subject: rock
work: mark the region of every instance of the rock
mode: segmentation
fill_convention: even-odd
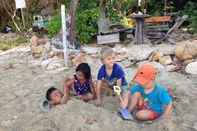
[[[31,46],[32,57],[33,56],[35,58],[40,58],[42,55],[43,50],[44,50],[43,46]]]
[[[63,49],[63,46],[62,41],[60,37],[62,36],[59,35],[51,39],[51,43],[54,47],[55,45],[55,48],[59,49]]]
[[[64,66],[64,60],[63,59],[59,59],[59,58],[55,56],[54,58],[50,58],[43,61],[42,61],[41,65],[43,69],[48,70],[54,70],[59,68],[63,68]]]
[[[41,57],[44,50],[43,41],[42,40],[38,40],[40,39],[36,36],[33,36],[30,40],[31,45],[30,46],[32,54],[32,55],[34,58],[38,58]]]
[[[156,51],[160,52],[164,55],[170,55],[175,54],[175,49],[176,45],[174,45],[165,43],[163,44],[162,44],[154,46],[154,47],[156,50]]]
[[[151,54],[154,50],[154,48],[152,48],[148,45],[134,45],[130,47],[129,46],[128,54],[129,60],[134,60],[138,61],[147,60]]]
[[[127,59],[123,60],[120,62],[120,66],[121,64],[124,69],[127,68],[128,68],[133,64]]]
[[[100,49],[97,47],[82,47],[81,50],[87,54],[96,54],[100,53]]]
[[[193,62],[187,65],[185,69],[185,70],[187,73],[197,75],[197,61],[195,62]]]
[[[46,60],[45,60],[41,62],[41,66],[43,69],[47,68],[48,64],[52,61],[52,59],[48,59]]]
[[[197,55],[197,40],[186,40],[188,41],[183,41],[177,44],[175,51],[175,54],[178,59],[182,61],[195,58]]]
[[[163,65],[167,65],[172,64],[172,60],[170,56],[164,56],[159,59],[159,63],[161,63]]]
[[[116,61],[120,62],[128,58],[128,48],[127,50],[124,46],[120,45],[116,44],[118,45],[115,45],[115,47],[113,49],[115,53],[115,57],[116,55],[115,60]]]
[[[170,72],[175,71],[177,67],[174,65],[167,65],[166,68],[167,71]]]
[[[87,62],[86,57],[86,56],[85,52],[81,52],[77,54],[76,54],[73,59],[71,57],[72,61],[71,59],[73,65],[76,66],[80,64],[81,63]]]
[[[54,59],[56,60],[52,60],[48,65],[46,68],[46,70],[53,70],[64,67],[64,61],[61,59]]]
[[[149,58],[149,61],[159,61],[159,60],[163,55],[163,53],[159,52],[153,52]]]
[[[138,65],[139,66],[141,66],[143,64],[148,63],[154,66],[158,71],[158,73],[160,73],[164,71],[165,69],[163,65],[157,62],[141,61],[143,62],[139,62]]]
[[[188,65],[188,64],[193,62],[195,60],[192,59],[188,59],[190,60],[185,60],[183,63],[183,65]]]
[[[32,55],[34,58],[38,58],[42,56],[44,52],[45,55],[46,53],[49,49],[50,47],[50,43],[48,43],[46,38],[38,38],[37,36],[33,36],[30,40],[31,45],[30,46],[32,54]],[[46,48],[45,46],[46,44]]]

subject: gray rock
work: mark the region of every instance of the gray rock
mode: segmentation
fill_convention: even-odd
[[[175,54],[175,49],[176,45],[174,45],[163,43],[165,44],[162,44],[152,47],[156,49],[154,50],[156,50],[164,54],[165,55],[170,55]]]
[[[136,60],[138,61],[147,60],[151,54],[154,50],[153,48],[148,45],[131,45],[133,46],[129,47],[128,54],[129,60]]]
[[[160,52],[164,55],[170,55],[174,54],[175,50],[176,45],[175,47],[175,45],[171,45],[164,43],[166,44],[154,45],[149,44],[137,45],[131,44],[126,48],[129,56],[130,61],[131,60],[137,60],[139,61],[148,59],[148,58],[151,54],[153,51]]]
[[[55,48],[59,49],[63,49],[63,45],[62,40],[60,37],[55,37],[51,39],[51,44],[55,46]]]
[[[185,70],[187,73],[197,75],[197,61],[195,62],[193,62],[187,65],[185,69]]]
[[[139,66],[141,66],[143,64],[148,63],[154,66],[159,72],[160,73],[164,71],[165,71],[165,67],[161,64],[157,62],[141,61],[143,62],[139,62],[138,65]]]

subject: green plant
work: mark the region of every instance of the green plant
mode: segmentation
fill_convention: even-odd
[[[48,33],[48,34],[50,38],[57,34],[60,30],[61,28],[61,18],[59,14],[54,16],[53,16],[51,20],[49,22],[47,27]]]
[[[86,43],[90,42],[90,41],[94,35],[98,32],[97,22],[99,15],[98,1],[94,0],[80,0],[80,3],[78,9],[77,7],[76,18],[76,31],[78,40],[82,43]]]
[[[164,9],[164,1],[152,0],[148,0],[148,13],[155,16],[163,15]]]
[[[188,27],[191,28],[191,32],[193,33],[197,33],[197,7],[196,9],[197,5],[197,2],[193,2],[189,1],[185,6],[183,12],[182,10],[182,14],[184,14],[188,15],[189,18],[188,19],[189,24]]]
[[[112,22],[116,22],[114,23],[120,22],[120,21],[124,15],[125,17],[129,11],[135,6],[136,6],[136,1],[134,0],[110,0],[110,1],[108,0],[106,4],[105,3],[105,7],[107,11],[107,17],[109,17],[111,21]]]
[[[97,32],[98,30],[97,24],[97,20],[99,15],[99,9],[97,8],[93,8],[95,9],[90,9],[84,10],[80,12],[78,10],[76,17],[76,28],[78,37],[81,43],[88,43]]]

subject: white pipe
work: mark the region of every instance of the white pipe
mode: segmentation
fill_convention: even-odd
[[[62,41],[63,40],[64,54],[64,58],[65,66],[67,66],[68,56],[67,43],[67,39],[66,26],[66,22],[65,9],[65,5],[61,5],[61,13],[62,27],[62,39],[63,37]]]

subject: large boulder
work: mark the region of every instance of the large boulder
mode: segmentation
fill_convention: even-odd
[[[147,60],[151,54],[154,50],[154,48],[153,48],[148,45],[132,45],[132,46],[128,48],[128,54],[129,60],[134,60],[138,61]]]
[[[172,64],[172,59],[169,55],[165,56],[164,57],[163,53],[159,52],[153,52],[149,58],[149,61],[156,61],[162,64],[163,65],[167,65]]]
[[[183,41],[177,44],[175,51],[175,54],[178,59],[182,61],[188,60],[190,59],[194,59],[197,55],[197,40],[186,40],[188,41]]]
[[[197,75],[197,61],[195,62],[193,62],[187,65],[185,69],[185,70],[187,73]]]
[[[32,54],[32,55],[34,58],[38,58],[42,57],[42,56],[47,54],[47,53],[50,49],[50,44],[46,38],[40,38],[36,36],[33,36],[30,40],[30,44],[31,42],[30,46]]]

